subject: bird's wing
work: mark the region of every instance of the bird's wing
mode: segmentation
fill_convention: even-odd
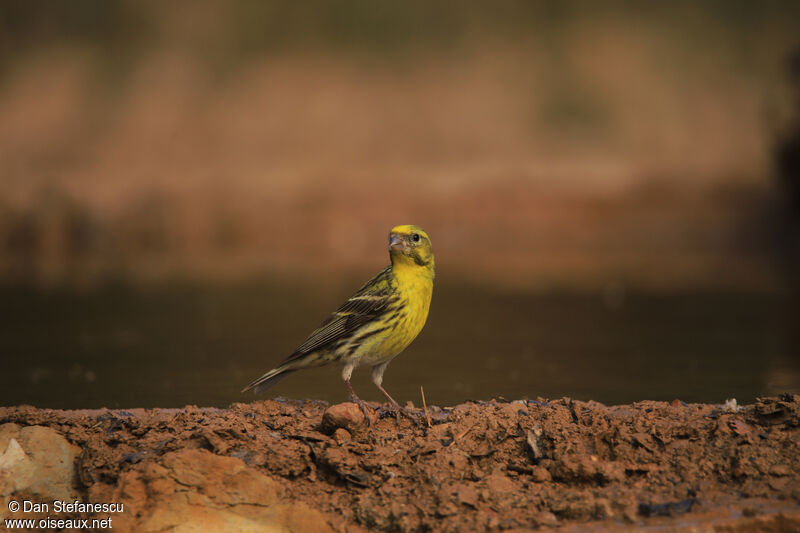
[[[379,317],[397,300],[397,296],[393,294],[393,288],[391,282],[391,267],[387,267],[363,286],[349,299],[342,305],[287,358],[284,364],[301,358],[307,354],[329,346],[340,340],[347,338],[362,326]]]

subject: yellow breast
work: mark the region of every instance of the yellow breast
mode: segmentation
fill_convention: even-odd
[[[394,275],[394,288],[399,300],[391,312],[387,313],[385,325],[389,325],[388,329],[383,333],[372,338],[370,342],[362,345],[358,355],[362,364],[373,364],[393,358],[404,350],[418,335],[425,325],[429,311],[433,287],[433,281],[432,277],[411,272],[406,272],[402,269]]]
[[[421,268],[397,268],[394,273],[397,294],[399,299],[396,324],[393,329],[393,333],[384,340],[383,349],[392,356],[396,355],[406,348],[418,335],[426,323],[432,295],[433,281],[427,274],[426,270]]]

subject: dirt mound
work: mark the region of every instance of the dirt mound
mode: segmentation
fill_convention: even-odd
[[[632,405],[614,406],[563,399],[554,401],[472,402],[449,408],[430,407],[420,426],[404,419],[399,422],[383,406],[369,425],[346,405],[337,406],[322,422],[327,403],[279,400],[233,405],[228,409],[203,408],[61,411],[19,407],[0,408],[0,424],[49,427],[82,450],[76,460],[75,489],[85,502],[124,502],[125,511],[114,516],[116,529],[155,531],[190,524],[204,528],[234,527],[243,530],[319,531],[322,523],[332,530],[471,530],[558,527],[562,530],[614,530],[635,525],[660,525],[675,529],[703,527],[728,531],[800,530],[800,395],[786,395],[743,407],[643,401]],[[4,495],[6,516],[32,518],[32,513],[7,513],[8,499],[43,501],[34,490],[19,487]],[[96,516],[90,512],[60,513],[57,518]],[[33,458],[36,443],[29,440],[25,452]]]

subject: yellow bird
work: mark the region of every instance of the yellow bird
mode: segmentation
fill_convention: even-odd
[[[253,390],[257,393],[264,391],[294,371],[338,362],[343,364],[342,377],[353,401],[357,403],[369,420],[368,407],[356,394],[350,382],[353,370],[360,365],[370,365],[372,380],[396,410],[398,419],[401,413],[415,420],[413,415],[399,405],[382,386],[383,375],[390,361],[407,347],[422,330],[428,316],[435,274],[434,256],[430,239],[425,231],[415,225],[399,225],[390,230],[388,247],[391,263],[363,286],[341,306],[290,355],[279,365],[248,385],[242,392]]]

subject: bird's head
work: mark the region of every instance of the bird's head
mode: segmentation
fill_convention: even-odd
[[[400,225],[393,228],[389,234],[389,251],[392,264],[396,266],[401,265],[414,265],[428,268],[433,272],[434,264],[434,258],[430,239],[426,232],[420,227],[413,225]]]

